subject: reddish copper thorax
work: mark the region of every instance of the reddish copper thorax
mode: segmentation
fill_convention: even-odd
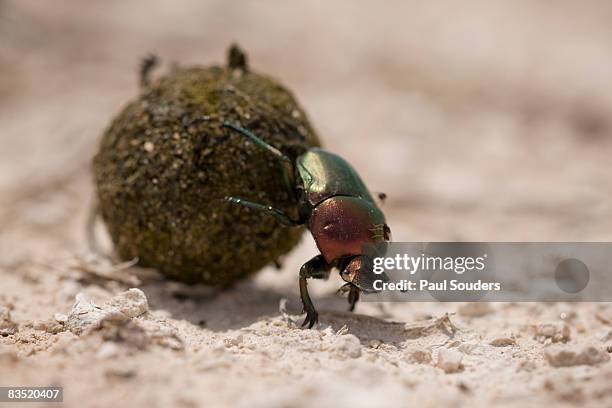
[[[309,228],[321,253],[329,264],[337,259],[361,254],[361,243],[384,242],[383,228],[385,224],[384,214],[373,203],[357,197],[335,196],[324,201],[315,207],[309,222]]]

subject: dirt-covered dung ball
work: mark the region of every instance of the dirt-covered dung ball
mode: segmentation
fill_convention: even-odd
[[[283,181],[280,165],[265,151],[222,125],[227,121],[248,129],[293,159],[312,146],[318,145],[318,139],[299,104],[286,88],[271,78],[249,71],[244,54],[236,46],[229,50],[227,66],[197,67],[176,67],[168,74],[150,83],[145,80],[141,94],[121,111],[104,133],[99,150],[92,163],[100,212],[118,254],[123,260],[138,258],[140,265],[156,268],[169,277],[186,282],[227,285],[256,271],[290,251],[298,242],[303,229],[285,227],[271,217],[225,201],[225,196],[235,196],[275,206],[296,217],[293,198]]]

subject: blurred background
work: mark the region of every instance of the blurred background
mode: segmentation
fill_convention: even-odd
[[[236,40],[248,53],[252,69],[279,79],[295,93],[328,149],[343,156],[356,167],[372,190],[389,195],[384,208],[395,241],[469,240],[474,241],[606,241],[612,239],[612,174],[609,166],[612,155],[612,5],[609,1],[538,0],[441,2],[421,1],[193,1],[0,1],[0,270],[3,277],[0,292],[17,298],[16,292],[38,294],[15,307],[14,315],[32,319],[51,315],[51,308],[70,307],[76,289],[65,288],[65,280],[49,281],[39,277],[58,268],[58,260],[85,251],[84,226],[92,194],[90,163],[103,130],[124,105],[138,94],[137,66],[147,53],[156,53],[164,63],[157,76],[173,64],[224,64],[227,45]],[[305,237],[300,248],[290,254],[282,271],[265,270],[253,285],[272,289],[229,317],[225,315],[241,295],[233,292],[205,307],[197,301],[179,303],[165,299],[159,286],[149,288],[150,304],[192,321],[203,314],[213,329],[228,330],[252,323],[263,315],[275,313],[281,295],[291,292],[293,308],[298,309],[296,278],[298,267],[316,252],[310,236]],[[334,277],[328,284],[311,284],[319,305],[344,309],[346,300],[332,300],[339,281]],[[417,316],[451,310],[448,306],[398,306],[390,314],[403,322]],[[46,265],[41,273],[32,265]],[[51,286],[36,286],[36,279]]]
[[[226,47],[235,40],[247,50],[254,70],[276,77],[292,89],[309,114],[327,148],[347,158],[360,171],[372,190],[388,193],[387,209],[395,240],[606,240],[612,235],[611,180],[608,163],[612,150],[610,117],[612,78],[612,4],[606,1],[562,1],[462,2],[389,1],[385,2],[299,2],[152,1],[144,2],[0,1],[0,225],[11,237],[1,245],[3,253],[21,241],[54,236],[53,244],[63,248],[81,245],[82,238],[68,228],[79,223],[91,193],[89,163],[103,129],[126,102],[138,94],[136,69],[141,57],[154,51],[166,65],[224,63]]]

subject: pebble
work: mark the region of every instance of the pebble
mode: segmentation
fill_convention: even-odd
[[[111,307],[131,318],[139,316],[145,313],[149,310],[147,298],[146,297],[142,290],[136,288],[132,288],[127,291],[121,293],[114,297],[107,305]]]
[[[97,306],[82,293],[78,293],[71,312],[68,317],[66,323],[66,328],[75,334],[79,335],[80,334],[87,330],[99,328],[105,320],[118,321],[121,316],[123,316],[125,320],[127,317],[119,312],[112,310],[106,310]]]
[[[568,325],[564,323],[545,323],[543,324],[539,324],[532,326],[534,333],[534,338],[539,341],[543,343],[549,340],[554,343],[561,342],[565,343],[570,340],[570,329]]]
[[[376,339],[372,340],[371,339],[368,343],[368,347],[375,349],[377,349],[384,343],[380,340]]]
[[[96,354],[96,357],[100,359],[109,359],[117,356],[119,352],[119,348],[116,343],[110,342],[104,342]]]
[[[148,304],[146,296],[140,289],[133,288],[117,295],[101,307],[97,306],[82,293],[77,294],[71,313],[67,316],[65,325],[67,329],[76,334],[80,334],[86,330],[100,328],[103,322],[107,322],[115,324],[122,324],[127,322],[131,318],[139,316],[148,311]]]
[[[244,338],[242,334],[238,334],[238,335],[226,338],[223,341],[226,347],[236,347],[240,346],[243,342]]]
[[[44,321],[40,321],[34,324],[34,329],[44,331],[51,334],[58,334],[64,330],[64,325],[60,323],[54,319],[49,319]]]
[[[491,341],[489,344],[495,347],[505,347],[512,346],[516,345],[516,341],[514,339],[506,337],[500,337],[502,338],[497,338]]]
[[[565,367],[583,365],[595,365],[610,361],[610,355],[605,350],[589,344],[588,346],[560,347],[551,348],[545,352],[546,358],[551,366],[556,367]]]
[[[329,350],[333,355],[341,359],[350,358],[357,358],[362,355],[361,344],[358,338],[350,333],[345,335],[337,336],[332,341]]]
[[[436,366],[442,369],[446,373],[454,373],[460,371],[462,367],[463,354],[457,351],[453,350],[445,349],[441,349],[438,354],[437,358],[437,362]]]
[[[404,350],[403,355],[405,360],[410,363],[421,364],[429,364],[433,361],[431,353],[427,350],[422,348],[414,347],[409,347]]]

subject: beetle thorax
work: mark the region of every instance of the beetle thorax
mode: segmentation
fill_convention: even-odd
[[[309,223],[309,228],[321,253],[329,263],[342,258],[361,254],[361,244],[366,243],[385,242],[384,232],[385,217],[375,204],[361,198],[345,196],[335,196],[325,200],[314,208]]]

